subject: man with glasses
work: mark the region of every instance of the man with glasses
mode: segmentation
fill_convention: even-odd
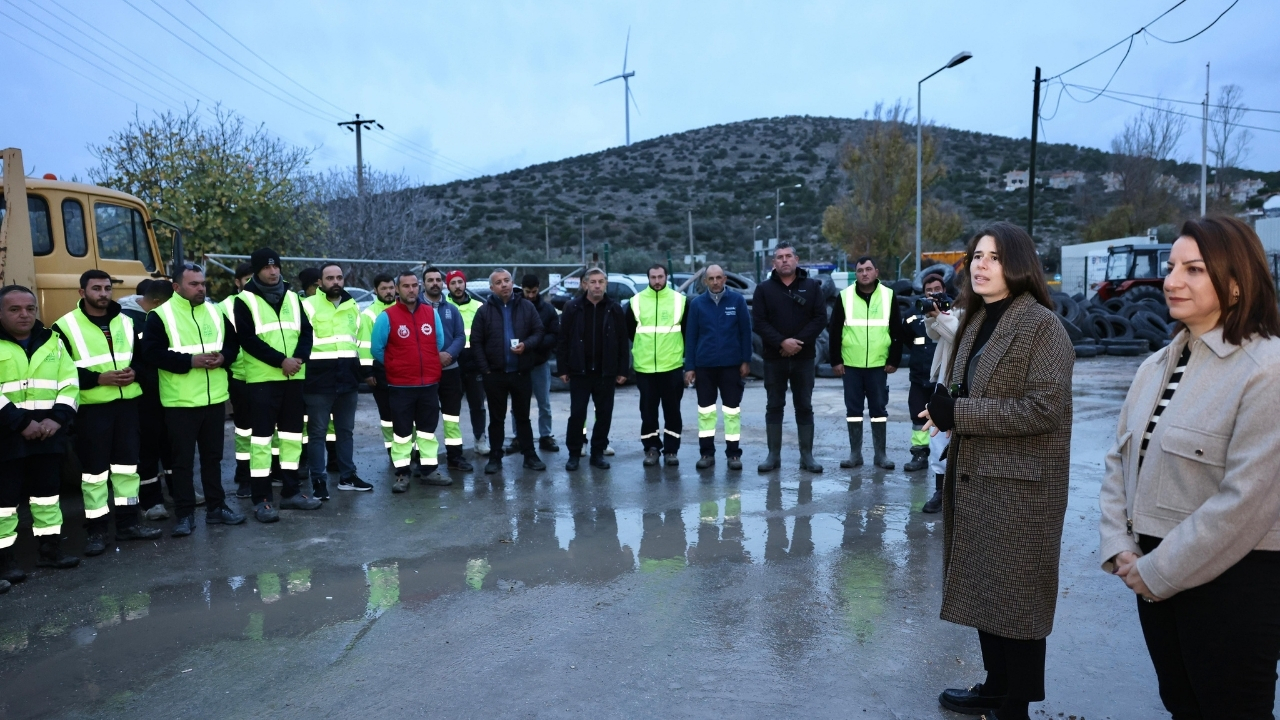
[[[206,302],[204,270],[201,266],[186,262],[181,268],[173,284],[175,293],[168,301],[149,314],[140,344],[140,350],[147,362],[157,368],[160,399],[165,409],[165,421],[173,454],[172,489],[177,521],[170,534],[177,538],[193,533],[195,504],[194,467],[197,447],[200,455],[201,482],[206,500],[206,524],[241,524],[245,517],[227,507],[221,480],[221,463],[224,445],[225,405],[229,398],[227,366],[234,361],[239,351],[237,335],[231,323],[215,304]]]

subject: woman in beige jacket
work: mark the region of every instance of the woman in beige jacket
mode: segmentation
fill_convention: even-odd
[[[1178,330],[1171,344],[1146,360],[1139,369],[1120,414],[1116,443],[1108,454],[1101,496],[1101,554],[1103,569],[1116,575],[1137,595],[1139,619],[1158,678],[1162,700],[1174,718],[1272,718],[1280,644],[1280,425],[1275,407],[1280,403],[1280,320],[1275,289],[1259,239],[1249,226],[1228,216],[1186,221],[1171,253],[1163,289]]]

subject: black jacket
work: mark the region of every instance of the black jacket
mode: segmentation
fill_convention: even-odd
[[[586,323],[593,322],[595,313],[603,313],[603,332],[596,335],[595,342],[601,345],[601,361],[600,374],[606,377],[624,375],[629,367],[629,344],[625,333],[626,313],[619,303],[607,296],[598,304],[593,304],[584,296],[578,296],[568,302],[560,319],[560,334],[556,350],[557,362],[557,372],[561,375],[578,375],[587,373],[588,348],[585,347]]]
[[[532,303],[537,310],[543,327],[543,336],[535,351],[535,366],[545,363],[556,354],[561,328],[560,315],[553,306],[539,295],[538,302]]]
[[[893,297],[890,305],[888,330],[890,339],[890,345],[886,366],[900,367],[904,343],[911,343],[911,334],[904,329],[896,297]],[[829,341],[828,345],[829,361],[832,365],[843,364],[843,357],[841,353],[841,345],[845,316],[843,304],[837,299],[829,321]],[[925,378],[923,382],[928,383],[929,363],[925,363]],[[857,301],[867,302],[859,293]],[[886,285],[882,292],[892,292]],[[919,332],[924,335],[923,326]]]
[[[120,313],[130,318],[133,323],[135,332],[134,347],[134,357],[131,366],[134,370],[136,379],[142,388],[144,396],[151,395],[158,399],[158,373],[156,368],[146,361],[141,352],[140,347],[149,313],[135,308],[123,307]]]
[[[816,357],[815,343],[827,324],[826,304],[820,280],[809,278],[804,268],[798,268],[790,286],[784,285],[776,274],[758,285],[753,296],[752,309],[753,328],[763,341],[762,356],[765,361],[784,359],[780,353],[781,343],[790,337],[804,342],[801,351],[791,358],[800,359],[812,359]]]
[[[357,391],[364,378],[372,374],[372,368],[365,369],[360,363],[359,358],[311,359],[306,362],[306,376],[304,380],[304,392],[319,394],[338,394]],[[347,291],[342,290],[342,303],[352,299]]]
[[[281,368],[286,358],[283,353],[273,348],[258,337],[255,324],[248,306],[239,298],[234,304],[235,326],[239,347],[250,356],[272,367]],[[298,341],[292,357],[307,362],[312,347],[313,331],[305,312],[300,310],[301,329]],[[264,299],[255,279],[251,279],[245,286],[242,292],[251,292]],[[271,305],[278,314],[283,304],[283,298],[281,303]],[[285,283],[285,293],[290,292],[288,283]]]
[[[77,368],[79,385],[81,391],[97,387],[100,373],[83,368]],[[120,304],[110,300],[105,320],[108,324],[123,312]],[[128,313],[128,316],[133,323],[135,350],[143,329],[142,323],[137,320],[135,313]],[[139,380],[138,365],[144,364],[139,362],[138,354],[136,351],[130,364],[135,370],[135,379]],[[73,351],[72,342],[70,338],[60,333],[61,340],[68,351]],[[84,306],[83,298],[78,304],[78,308],[83,312]],[[114,339],[111,346],[116,347]],[[93,318],[86,313],[87,317]]]
[[[75,416],[75,410],[67,405],[59,403],[46,410],[26,410],[7,402],[0,411],[0,460],[12,460],[34,455],[64,453],[69,447],[69,430]],[[49,439],[38,441],[28,441],[21,436],[21,432],[33,421],[38,423],[47,418],[52,419],[60,425],[60,429]],[[54,336],[54,332],[37,322],[32,329],[26,353],[28,359],[47,342],[59,342]],[[10,334],[0,328],[0,341],[17,343]]]
[[[484,375],[490,372],[505,372],[508,344],[505,336],[502,304],[497,295],[492,295],[480,308],[473,319],[471,341],[476,370]],[[517,370],[526,373],[537,364],[534,352],[528,352],[528,348],[535,348],[540,345],[544,331],[538,312],[532,303],[516,292],[512,296],[511,310],[513,331],[516,337],[526,345],[526,351],[517,357]]]
[[[925,324],[926,316],[922,314],[915,314],[902,323],[904,339],[903,343],[909,345],[909,353],[910,383],[926,386],[930,385],[930,376],[937,343],[927,334]]]
[[[170,342],[160,316],[155,312],[150,312],[147,317],[146,323],[138,349],[145,362],[158,369],[177,374],[184,374],[191,371],[191,354],[175,352],[169,349]],[[223,317],[224,326],[223,330],[224,338],[223,346],[220,351],[223,356],[222,367],[227,369],[229,378],[229,369],[240,351],[237,335],[229,319]]]

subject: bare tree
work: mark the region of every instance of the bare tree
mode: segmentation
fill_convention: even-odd
[[[309,177],[311,197],[327,221],[327,227],[315,240],[311,253],[336,258],[404,260],[433,264],[456,260],[461,255],[462,243],[456,234],[453,220],[426,188],[417,187],[404,175],[366,169],[365,178],[366,195],[363,201],[357,196],[357,181],[354,167],[332,170]],[[350,285],[365,284],[378,272],[399,270],[404,263],[389,263],[385,266],[361,264],[346,269]]]
[[[1112,171],[1121,177],[1120,203],[1104,216],[1093,218],[1085,231],[1085,240],[1107,239],[1144,233],[1147,228],[1176,220],[1182,207],[1175,194],[1176,180],[1163,173],[1177,163],[1176,152],[1186,127],[1185,117],[1174,113],[1170,104],[1157,100],[1156,107],[1143,110],[1127,122],[1124,128],[1112,141]]]
[[[1216,170],[1212,197],[1220,201],[1230,195],[1230,184],[1234,179],[1234,172],[1248,156],[1253,134],[1246,128],[1239,127],[1249,109],[1243,102],[1243,90],[1239,85],[1229,84],[1220,88],[1216,104],[1210,115],[1210,125],[1212,141],[1210,148]]]

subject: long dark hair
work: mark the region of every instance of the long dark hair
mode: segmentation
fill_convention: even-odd
[[[1255,231],[1245,223],[1233,217],[1218,215],[1185,221],[1179,235],[1195,240],[1219,301],[1221,312],[1220,324],[1225,342],[1238,345],[1256,334],[1266,338],[1280,336],[1280,312],[1277,308],[1277,297],[1263,247]],[[1232,297],[1231,284],[1234,280],[1240,296]],[[1178,322],[1175,333],[1186,327]]]
[[[1033,240],[1020,226],[1001,221],[989,224],[976,233],[967,244],[962,268],[957,274],[956,284],[959,289],[959,296],[956,305],[965,313],[956,335],[957,346],[977,312],[985,303],[984,299],[973,291],[970,275],[974,252],[982,238],[989,236],[994,239],[996,251],[1011,298],[1016,298],[1025,293],[1030,293],[1038,303],[1052,310],[1054,306],[1045,280],[1042,266]],[[948,377],[953,371],[957,353],[953,352]]]

